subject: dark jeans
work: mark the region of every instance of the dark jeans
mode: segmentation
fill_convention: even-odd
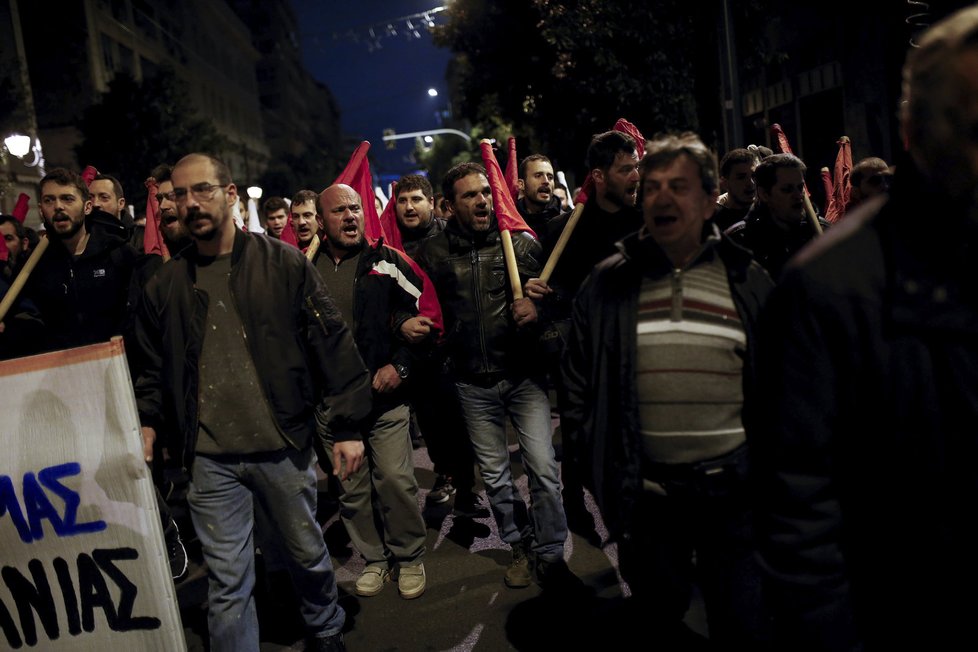
[[[694,492],[664,496],[648,490],[644,491],[633,522],[639,525],[619,545],[620,571],[632,590],[634,599],[642,604],[641,612],[657,625],[667,628],[679,624],[689,607],[692,594],[692,582],[696,581],[704,597],[711,641],[721,649],[742,650],[763,650],[769,645],[770,625],[761,600],[761,572],[755,557],[752,536],[752,516],[746,489],[723,496],[698,495]]]
[[[455,487],[462,491],[471,491],[475,482],[473,453],[464,417],[459,403],[454,380],[440,365],[433,361],[427,361],[412,368],[409,390],[409,397],[436,473],[451,476]]]

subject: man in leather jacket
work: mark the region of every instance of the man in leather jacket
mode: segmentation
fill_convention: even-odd
[[[512,546],[513,558],[504,580],[512,588],[526,587],[533,581],[532,570],[545,587],[570,575],[562,556],[567,524],[561,502],[558,472],[553,450],[549,400],[544,389],[542,362],[534,355],[536,335],[532,327],[537,320],[536,308],[528,297],[513,301],[505,265],[501,238],[492,209],[492,196],[484,167],[473,163],[462,163],[449,170],[442,188],[455,216],[442,233],[423,242],[416,256],[437,290],[445,321],[448,351],[455,368],[457,389],[475,454],[502,539]],[[506,417],[513,421],[530,481],[532,522],[511,474],[505,427]],[[521,232],[512,235],[521,284],[540,271],[541,246],[531,235]],[[536,563],[531,570],[530,554]]]

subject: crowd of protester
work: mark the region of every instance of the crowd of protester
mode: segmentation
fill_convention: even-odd
[[[596,134],[586,149],[588,180],[572,198],[543,153],[521,161],[514,196],[503,200],[492,164],[458,163],[436,184],[421,174],[399,178],[386,209],[348,180],[264,201],[260,228],[243,229],[237,188],[225,164],[212,154],[194,153],[151,171],[157,216],[142,230],[126,218],[124,191],[114,177],[53,169],[39,182],[38,203],[48,244],[21,289],[9,290],[40,242],[16,217],[0,216],[4,241],[0,293],[20,292],[0,324],[0,359],[125,338],[148,461],[154,468],[163,528],[175,580],[187,570],[181,535],[164,498],[163,455],[190,477],[187,501],[209,575],[208,620],[211,650],[257,650],[254,549],[275,550],[291,573],[311,650],[341,650],[344,618],[329,553],[316,520],[316,465],[336,478],[341,520],[365,565],[353,589],[366,598],[394,585],[403,599],[418,599],[438,576],[429,559],[409,436],[414,422],[423,434],[438,477],[426,500],[452,504],[457,518],[492,515],[512,555],[501,581],[512,590],[538,583],[544,592],[587,592],[566,559],[568,530],[593,536],[595,524],[583,497],[590,491],[618,551],[636,636],[651,648],[679,646],[695,583],[704,598],[711,645],[728,650],[839,650],[954,649],[975,638],[967,623],[974,601],[953,589],[976,578],[975,535],[966,515],[978,496],[973,460],[978,449],[978,288],[970,262],[978,241],[978,116],[978,8],[969,8],[930,28],[905,65],[901,122],[907,148],[893,167],[875,156],[857,162],[820,215],[805,184],[807,166],[797,155],[749,145],[715,156],[695,133],[667,134],[648,141],[626,128]],[[506,426],[511,424],[529,481],[529,500],[516,488]],[[554,454],[551,410],[559,414],[564,457]]]

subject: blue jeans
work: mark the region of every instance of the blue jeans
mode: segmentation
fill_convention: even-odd
[[[514,544],[525,538],[532,538],[532,549],[542,560],[553,561],[562,558],[567,532],[566,519],[561,500],[558,470],[553,447],[549,399],[540,382],[531,378],[516,382],[506,379],[488,388],[457,382],[457,388],[474,452],[501,537],[507,543]],[[526,506],[513,480],[505,426],[507,415],[515,429],[529,483],[531,499],[530,516],[528,520]]]
[[[219,456],[197,455],[193,463],[188,500],[195,529],[202,543],[203,555],[209,570],[208,623],[211,651],[259,651],[258,624],[253,593],[255,582],[253,539],[255,500],[260,503],[273,527],[268,535],[277,537],[279,546],[288,558],[288,568],[300,599],[302,616],[310,637],[328,636],[342,631],[346,615],[337,602],[337,589],[331,560],[316,515],[315,455],[310,447],[303,451],[288,449],[271,453]]]

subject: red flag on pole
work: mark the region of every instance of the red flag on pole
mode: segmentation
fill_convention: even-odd
[[[525,231],[536,237],[535,232],[526,224],[516,207],[514,199],[509,193],[501,170],[488,140],[483,140],[480,145],[482,158],[486,168],[493,199],[493,206],[498,225],[500,231]]]
[[[29,209],[29,196],[24,193],[20,193],[18,199],[12,212],[12,216],[22,224],[24,223]]]
[[[89,165],[84,168],[81,176],[87,186],[91,186],[90,185],[94,179],[99,173],[97,169],[93,166]]]
[[[827,206],[833,193],[833,187],[832,176],[829,168],[823,166],[820,170],[820,175],[823,185],[823,190]]]
[[[162,237],[160,229],[160,206],[157,198],[158,184],[156,178],[150,177],[144,182],[148,192],[145,214],[146,218],[143,241],[144,253],[161,255],[167,261],[170,257],[170,253]]]
[[[803,195],[805,203],[805,210],[811,223],[812,228],[817,235],[822,234],[822,228],[810,199],[810,193],[803,178]],[[776,123],[771,126],[772,133],[776,136],[781,153],[793,154],[786,135],[779,124]]]
[[[518,163],[515,137],[511,136],[508,139],[508,155],[505,173],[506,184],[511,195],[514,201],[518,198],[519,194],[518,171],[519,164]]]
[[[386,236],[375,206],[372,180],[366,155],[370,147],[369,141],[363,141],[356,149],[346,167],[336,179],[333,184],[344,184],[353,188],[361,196],[365,235],[369,238],[375,240]]]
[[[298,247],[298,242],[292,222],[291,213],[291,206],[287,218],[287,222],[285,227],[281,233],[280,238],[282,241],[292,245]]]
[[[403,251],[403,240],[397,223],[396,210],[396,197],[397,187],[395,182],[391,189],[391,197],[380,216],[380,224],[385,234],[387,234],[387,244],[399,250]]]
[[[850,175],[852,167],[851,145],[848,136],[842,136],[837,143],[839,147],[834,167],[834,172],[831,192],[827,196],[827,206],[824,218],[830,223],[834,223],[844,216],[850,199],[851,188]]]

